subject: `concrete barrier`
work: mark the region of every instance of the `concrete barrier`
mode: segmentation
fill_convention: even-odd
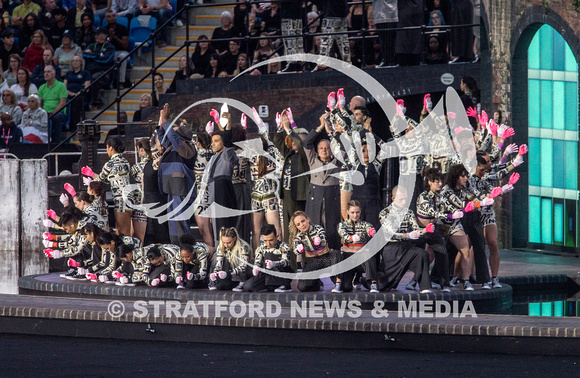
[[[0,293],[9,293],[16,294],[18,290],[17,282],[21,275],[37,274],[48,272],[48,263],[42,251],[42,233],[44,229],[42,222],[47,206],[47,164],[45,160],[17,160],[1,159],[0,164]]]

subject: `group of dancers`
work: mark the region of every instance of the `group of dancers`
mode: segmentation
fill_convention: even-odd
[[[347,106],[343,90],[328,95],[326,112],[319,117],[320,124],[311,131],[296,126],[290,107],[276,114],[277,129],[271,142],[267,127],[254,109],[253,119],[259,127],[259,139],[248,140],[246,115],[234,126],[226,106],[219,112],[213,109],[205,131],[194,134],[185,126],[171,126],[168,104],[161,111],[158,128],[152,138],[139,140],[136,147],[140,160],[132,167],[123,156],[124,144],[121,138],[106,139],[107,152],[110,158],[99,174],[84,166],[81,171],[86,191],[77,191],[68,183],[60,199],[65,207],[60,216],[48,209],[44,236],[45,254],[51,258],[66,258],[69,269],[62,278],[128,286],[139,284],[186,289],[292,292],[292,273],[330,269],[334,293],[367,290],[374,293],[396,289],[407,270],[414,274],[406,289],[428,293],[435,289],[447,292],[457,285],[470,292],[477,283],[483,289],[501,288],[494,199],[511,191],[520,176],[512,171],[524,162],[527,146],[503,145],[515,130],[469,108],[466,115],[475,119],[476,128],[461,123],[457,114],[434,114],[429,94],[425,96],[420,124],[406,116],[404,102],[397,100],[397,111],[389,127],[393,138],[385,143],[372,131],[370,116],[363,98],[355,95]],[[399,185],[391,189],[390,206],[382,207],[380,175],[383,163],[389,158],[398,159],[401,167]],[[368,242],[389,235],[369,258],[342,273],[333,268],[338,262],[354,258],[357,253],[368,251]],[[324,287],[321,280],[310,276],[306,280],[298,276],[298,291],[319,291]],[[104,185],[110,186],[114,202],[115,228],[109,228]],[[196,240],[190,229],[190,218],[194,218],[203,240]],[[485,250],[486,243],[490,250],[489,265]],[[426,155],[420,146],[431,145]],[[401,185],[411,178],[415,185]],[[131,177],[137,186],[130,186]]]

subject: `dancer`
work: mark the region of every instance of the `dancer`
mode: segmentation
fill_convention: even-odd
[[[217,247],[217,252],[215,255],[215,263],[212,263],[212,272],[210,276],[209,290],[230,290],[238,292],[243,291],[244,284],[247,279],[251,278],[252,273],[247,263],[253,261],[253,254],[250,245],[240,238],[235,227],[225,228],[220,229],[220,242]]]

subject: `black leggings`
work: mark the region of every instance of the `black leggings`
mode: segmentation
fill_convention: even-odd
[[[326,254],[314,257],[307,257],[304,263],[303,272],[307,272],[325,268],[329,267],[339,262],[340,256],[339,252],[335,250],[330,250]],[[319,291],[321,287],[322,283],[319,279],[312,280],[299,280],[298,285],[298,290],[302,292],[307,291]],[[330,278],[334,281],[333,277]]]

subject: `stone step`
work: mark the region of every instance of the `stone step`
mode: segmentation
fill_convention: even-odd
[[[220,14],[216,15],[196,15],[195,18],[195,26],[211,26],[215,28],[215,27],[220,25],[221,13],[220,11]]]

